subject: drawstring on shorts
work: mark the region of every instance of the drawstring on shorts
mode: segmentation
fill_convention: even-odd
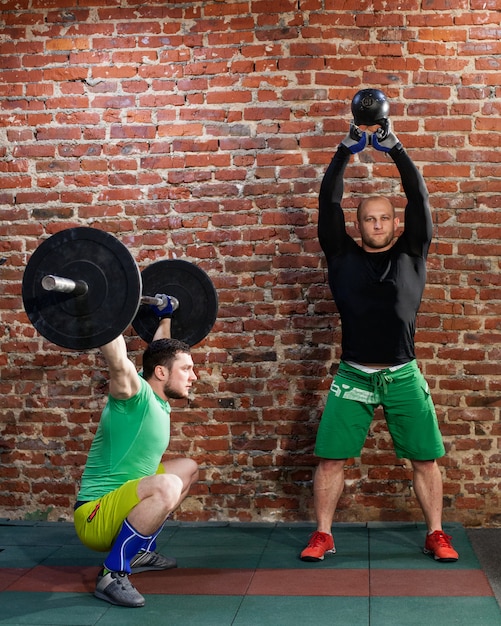
[[[374,395],[381,393],[386,394],[388,390],[388,384],[393,383],[393,378],[387,370],[382,370],[373,374]]]

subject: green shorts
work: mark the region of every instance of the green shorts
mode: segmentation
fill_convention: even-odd
[[[373,373],[367,373],[342,362],[331,386],[318,430],[315,449],[315,454],[321,458],[338,459],[345,459],[359,456],[365,441],[377,406],[382,406],[397,458],[407,458],[411,460],[432,460],[443,456],[445,452],[436,414],[427,383],[414,360],[396,370],[386,369]]]
[[[125,482],[122,486],[98,499],[81,504],[74,510],[74,524],[77,535],[83,544],[94,550],[102,552],[109,552],[122,526],[123,522],[132,510],[140,501],[136,491],[140,478]],[[157,474],[165,473],[164,467],[161,463],[157,470]]]

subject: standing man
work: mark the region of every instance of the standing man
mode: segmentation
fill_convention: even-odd
[[[175,304],[166,296],[164,307],[155,310],[161,319],[153,340],[143,354],[143,375],[139,375],[128,357],[125,341],[122,335],[101,348],[109,369],[109,396],[90,450],[75,508],[74,521],[77,534],[85,545],[97,551],[108,552],[98,576],[94,595],[112,604],[130,607],[144,607],[145,600],[128,579],[128,574],[151,570],[165,570],[176,566],[176,560],[155,553],[155,541],[168,517],[186,497],[191,486],[198,478],[198,466],[192,459],[182,458],[160,463],[168,444],[170,435],[170,398],[187,398],[195,377],[189,345],[170,337],[171,317]]]
[[[423,513],[428,530],[423,551],[438,561],[456,561],[458,557],[442,527],[443,494],[441,473],[436,461],[445,451],[429,389],[416,363],[414,344],[416,318],[425,284],[426,272],[425,263],[432,236],[432,224],[426,187],[422,177],[393,132],[387,117],[357,120],[356,116],[349,133],[339,146],[326,172],[320,188],[318,233],[320,244],[327,260],[329,284],[340,315],[342,326],[342,352],[340,365],[329,392],[317,435],[315,453],[320,458],[314,479],[314,504],[317,526],[300,558],[305,561],[321,561],[326,553],[335,553],[335,547],[331,529],[336,508],[344,487],[344,466],[347,459],[359,456],[377,406],[382,405],[397,457],[409,459],[412,465],[414,490]],[[374,133],[369,139],[375,149],[388,153],[398,168],[407,200],[404,232],[397,238],[399,220],[389,199],[379,196],[365,198],[358,206],[356,226],[361,238],[360,246],[347,234],[341,204],[343,193],[343,175],[351,155],[364,149],[368,142],[367,131]]]

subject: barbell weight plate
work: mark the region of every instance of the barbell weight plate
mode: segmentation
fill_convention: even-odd
[[[130,325],[138,310],[142,290],[141,275],[137,264],[125,245],[113,236],[103,231],[88,227],[76,227],[61,231],[45,240],[33,253],[25,269],[22,286],[22,294],[25,310],[31,322],[41,335],[56,345],[73,350],[86,350],[101,346],[115,339]],[[73,294],[45,290],[42,285],[43,277],[50,274],[87,282],[88,293],[78,296]]]
[[[218,299],[217,292],[211,280],[204,270],[187,261],[179,259],[164,259],[151,264],[142,271],[143,295],[150,296],[161,293],[177,298],[179,302],[179,307],[172,316],[171,329],[171,336],[185,342],[191,346],[198,344],[211,330],[217,317],[218,307]],[[133,322],[134,329],[145,342],[150,343],[157,329],[159,321],[157,316],[148,305],[142,303]]]

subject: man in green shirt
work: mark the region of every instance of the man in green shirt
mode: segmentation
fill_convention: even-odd
[[[170,430],[170,398],[187,398],[196,376],[189,345],[169,337],[173,303],[169,299],[165,309],[157,310],[160,320],[155,336],[143,355],[143,374],[139,375],[128,355],[125,341],[122,335],[100,348],[110,370],[109,396],[88,456],[74,512],[75,527],[80,540],[91,549],[108,553],[97,579],[95,596],[117,606],[144,607],[145,599],[130,582],[128,574],[144,571],[169,569],[176,566],[175,560],[155,553],[155,540],[168,517],[186,497],[191,486],[198,479],[198,467],[194,460],[183,458],[162,462],[162,457],[169,444]]]

